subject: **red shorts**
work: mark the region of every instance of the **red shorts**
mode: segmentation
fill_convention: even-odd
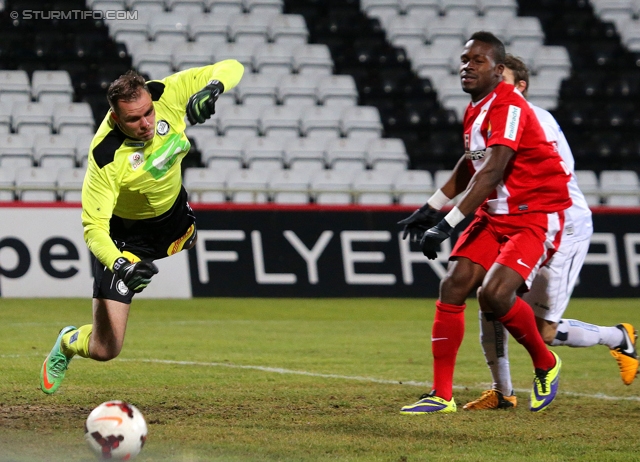
[[[518,215],[491,215],[480,208],[476,213],[473,221],[459,237],[455,246],[451,253],[451,258],[458,257],[464,257],[481,266],[488,271],[495,262],[508,267],[521,275],[529,288],[539,269],[546,260],[550,258],[559,246],[564,224],[564,212],[548,213],[529,213]]]

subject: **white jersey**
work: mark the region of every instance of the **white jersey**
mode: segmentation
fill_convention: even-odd
[[[558,152],[567,166],[572,171],[572,176],[568,184],[569,192],[574,205],[565,210],[565,223],[564,232],[562,238],[563,243],[567,240],[581,240],[590,238],[593,232],[592,215],[586,200],[578,185],[574,172],[575,166],[575,162],[569,145],[559,125],[553,116],[547,111],[529,103],[545,132],[548,141],[556,145]]]

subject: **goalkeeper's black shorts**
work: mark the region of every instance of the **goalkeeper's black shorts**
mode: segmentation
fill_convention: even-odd
[[[197,236],[194,213],[188,203],[188,196],[186,191],[183,187],[178,197],[171,208],[163,214],[154,218],[142,220],[127,220],[114,215],[110,221],[110,234],[115,244],[125,255],[133,260],[155,260],[167,257],[192,246]],[[130,304],[134,293],[106,267],[94,257],[93,270],[94,276],[93,297],[118,301],[123,303]]]

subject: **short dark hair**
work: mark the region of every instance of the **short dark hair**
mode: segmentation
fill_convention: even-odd
[[[514,75],[515,83],[521,81],[525,81],[526,85],[523,95],[526,97],[529,85],[529,70],[526,65],[522,59],[511,54],[507,52],[504,63],[506,67],[512,71]]]
[[[136,100],[139,96],[141,90],[149,91],[143,76],[133,70],[129,70],[124,74],[110,84],[107,93],[107,99],[112,109],[116,109],[118,101],[123,101],[127,102]]]
[[[502,41],[496,37],[493,33],[486,31],[477,31],[471,36],[469,40],[474,40],[486,43],[492,46],[493,50],[494,58],[496,64],[505,64],[505,53],[506,55],[505,47]]]

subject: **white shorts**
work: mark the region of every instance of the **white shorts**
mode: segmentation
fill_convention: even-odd
[[[530,291],[523,295],[523,299],[532,306],[536,317],[552,322],[558,323],[562,317],[568,305],[573,290],[589,249],[590,239],[572,240],[562,241],[559,248],[548,263],[540,269],[532,284]]]

